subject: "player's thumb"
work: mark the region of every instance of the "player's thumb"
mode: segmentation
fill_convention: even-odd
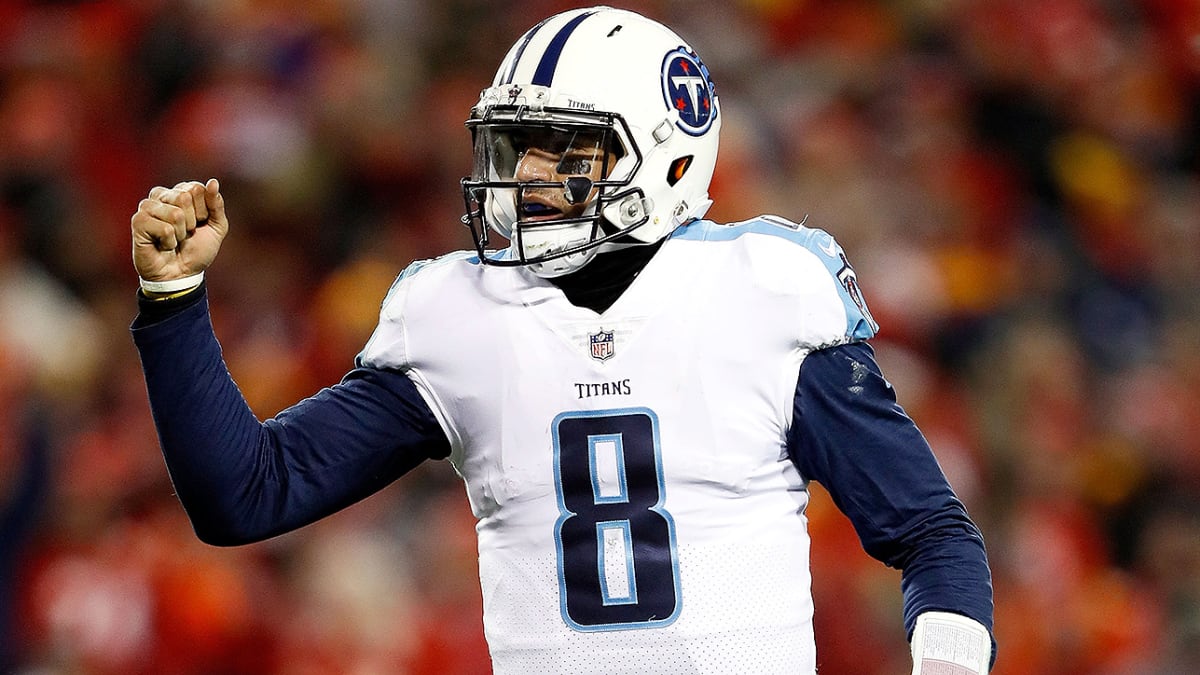
[[[225,211],[224,198],[220,191],[219,181],[215,178],[210,178],[205,185],[205,203],[208,213],[208,225],[219,231],[222,236],[227,232],[229,226]]]

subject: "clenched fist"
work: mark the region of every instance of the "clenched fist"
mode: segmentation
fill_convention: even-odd
[[[228,223],[218,181],[214,178],[202,183],[195,181],[181,182],[172,188],[154,187],[140,203],[131,220],[134,267],[140,277],[146,281],[160,282],[192,276],[204,271],[213,261],[228,230]]]

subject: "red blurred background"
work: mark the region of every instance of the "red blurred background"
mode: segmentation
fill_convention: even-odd
[[[0,3],[0,672],[30,674],[469,674],[487,672],[472,523],[461,484],[447,464],[429,464],[364,503],[299,532],[235,550],[208,548],[193,537],[162,466],[128,326],[135,311],[128,219],[151,185],[221,177],[234,230],[209,277],[214,319],[230,366],[255,410],[265,417],[341,377],[368,336],[389,282],[410,260],[468,246],[458,186],[471,158],[463,119],[510,43],[544,15],[575,4],[548,0],[362,0],[18,1]],[[1200,0],[742,0],[738,2],[640,0],[621,4],[673,25],[701,52],[714,75],[727,114],[710,218],[730,221],[773,212],[831,230],[848,250],[882,332],[875,344],[882,363],[986,537],[995,575],[998,675],[1170,675],[1200,670]],[[897,574],[866,557],[845,520],[816,487],[811,515],[819,660],[824,675],[908,673]]]

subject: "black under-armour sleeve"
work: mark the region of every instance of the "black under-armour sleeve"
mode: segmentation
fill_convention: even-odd
[[[910,640],[917,616],[926,611],[949,611],[970,617],[993,630],[993,596],[990,572],[983,537],[947,481],[924,436],[898,403],[893,389],[882,374],[870,346],[863,342],[812,351],[802,363],[794,401],[794,417],[788,440],[789,451],[802,475],[823,485],[854,526],[865,550],[873,557],[901,571],[905,627]]]
[[[326,388],[264,422],[253,414],[227,370],[209,318],[207,297],[167,313],[140,313],[130,329],[142,363],[153,418],[171,480],[200,540],[216,545],[234,545],[258,541],[301,527],[371,495],[427,459],[447,457],[450,446],[437,421],[409,378],[399,372],[361,368],[350,371],[339,384]]]

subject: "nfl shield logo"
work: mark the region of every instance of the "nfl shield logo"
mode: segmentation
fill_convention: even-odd
[[[614,355],[614,331],[598,331],[598,333],[589,335],[590,348],[592,358],[602,361],[609,359]]]

